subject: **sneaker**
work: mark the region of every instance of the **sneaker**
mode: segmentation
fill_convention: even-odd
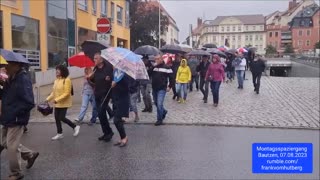
[[[26,168],[29,169],[32,167],[35,161],[39,155],[39,154],[40,153],[37,152],[33,153],[33,154],[31,158],[27,160],[27,164]]]
[[[183,100],[180,98],[178,101],[178,103],[182,103]]]
[[[74,137],[78,136],[78,135],[80,131],[80,126],[78,125],[74,128],[74,132],[73,136],[76,136]]]
[[[73,120],[78,123],[79,122],[80,122],[79,118],[77,118]]]
[[[158,126],[159,126],[163,124],[162,121],[158,121],[153,125]]]
[[[207,103],[207,99],[206,100],[205,98],[204,103]]]
[[[61,139],[63,138],[63,134],[57,134],[56,136],[52,137],[52,140],[56,140]]]

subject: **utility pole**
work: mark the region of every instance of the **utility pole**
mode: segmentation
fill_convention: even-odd
[[[158,0],[159,6],[159,39],[158,37],[159,41],[159,44],[158,45],[160,50],[161,46],[161,9],[160,5],[161,7],[160,0]]]

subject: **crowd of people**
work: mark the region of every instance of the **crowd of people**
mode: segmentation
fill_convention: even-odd
[[[56,79],[53,85],[52,91],[46,99],[46,103],[54,105],[54,115],[57,133],[51,140],[58,140],[63,138],[63,131],[61,122],[65,123],[73,129],[75,138],[80,132],[80,125],[83,121],[90,102],[92,106],[92,112],[89,125],[94,125],[99,118],[102,131],[102,135],[97,140],[109,142],[115,134],[109,124],[109,119],[113,119],[114,124],[120,136],[119,140],[113,145],[123,147],[127,145],[128,139],[124,126],[125,118],[129,117],[130,110],[134,113],[134,123],[140,120],[137,104],[141,93],[144,105],[143,113],[149,113],[153,112],[153,103],[156,108],[156,119],[155,126],[163,125],[163,122],[166,118],[168,111],[164,106],[166,94],[172,89],[173,93],[172,99],[176,100],[180,103],[186,103],[188,92],[196,91],[200,90],[203,95],[203,102],[207,104],[208,100],[209,86],[212,93],[214,107],[218,106],[219,102],[219,91],[221,83],[225,82],[228,83],[233,81],[236,75],[238,82],[238,89],[244,89],[245,70],[248,63],[242,52],[237,52],[233,55],[222,58],[217,55],[209,56],[205,55],[200,57],[194,56],[185,57],[181,55],[176,55],[175,60],[169,59],[168,62],[164,62],[161,53],[154,57],[154,61],[151,61],[148,56],[144,56],[143,60],[149,76],[150,80],[136,80],[125,74],[118,82],[114,78],[114,73],[116,70],[110,63],[102,58],[99,51],[94,56],[95,67],[93,69],[89,67],[84,69],[84,73],[82,95],[82,105],[78,116],[74,122],[66,117],[68,108],[72,106],[73,87],[72,81],[69,77],[69,71],[67,67],[59,64],[56,68]],[[2,74],[0,80],[2,87],[0,94],[2,101],[0,121],[3,126],[0,153],[5,147],[8,151],[8,156],[11,173],[10,177],[17,179],[23,178],[19,161],[20,154],[22,158],[28,162],[27,168],[31,168],[40,153],[31,150],[22,145],[20,141],[26,126],[30,118],[30,111],[35,106],[31,80],[24,68],[23,63],[9,62],[5,67],[8,77],[4,79]],[[259,95],[261,74],[264,71],[265,65],[262,58],[248,58],[253,77],[254,91]],[[109,106],[112,101],[112,107]]]

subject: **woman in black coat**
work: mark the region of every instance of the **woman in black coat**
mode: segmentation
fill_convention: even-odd
[[[130,101],[129,92],[129,78],[127,75],[123,75],[125,76],[118,82],[117,83],[113,81],[112,84],[113,91],[112,92],[113,107],[114,113],[114,123],[120,135],[121,140],[114,145],[121,147],[127,146],[126,145],[128,141],[128,138],[125,131],[124,127],[124,123],[122,119],[124,117],[128,117],[129,115],[129,105]]]

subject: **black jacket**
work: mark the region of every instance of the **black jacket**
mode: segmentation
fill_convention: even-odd
[[[250,67],[251,72],[254,73],[260,73],[264,72],[264,71],[266,67],[264,61],[261,59],[256,60],[258,61],[252,61]]]
[[[208,60],[206,64],[203,62],[200,63],[197,67],[197,72],[200,72],[200,76],[201,78],[205,78],[207,70],[208,70],[210,63]]]
[[[120,118],[129,116],[129,105],[130,101],[129,92],[129,79],[128,75],[124,75],[124,77],[118,82],[114,88],[113,87],[112,94],[113,106],[114,116]]]
[[[94,69],[94,74],[91,80],[94,84],[95,88],[94,89],[94,93],[97,99],[98,98],[104,98],[107,93],[111,87],[111,85],[113,77],[113,68],[111,64],[105,61],[104,64],[104,66],[100,69],[96,67]],[[110,77],[110,81],[106,81],[105,79],[108,75]]]
[[[173,76],[173,72],[171,68],[162,63],[162,64],[157,65],[153,68],[152,75],[152,89],[156,91],[162,90],[166,90],[168,88],[166,87],[172,88],[174,85],[175,84]],[[169,81],[169,86],[168,83],[168,79]]]
[[[15,76],[7,81],[4,85],[2,90],[0,90],[0,96],[2,101],[1,110],[0,122],[3,126],[7,127],[20,126],[27,125],[29,121],[30,117],[30,112],[35,105],[32,84],[30,77],[25,70],[20,70]]]
[[[173,73],[173,75],[175,78],[179,67],[181,64],[181,63],[177,61],[173,61],[172,66],[172,68],[171,66]]]
[[[130,77],[129,78],[129,92],[130,94],[134,94],[134,93],[138,92],[139,85],[139,81],[136,80]]]

